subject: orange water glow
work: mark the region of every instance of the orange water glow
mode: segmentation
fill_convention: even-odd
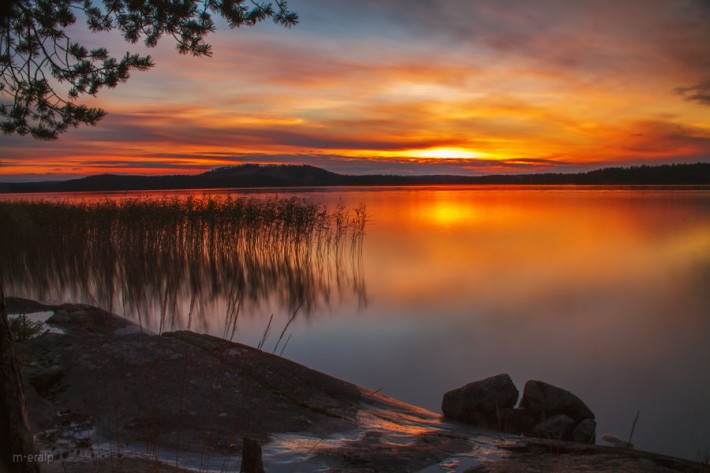
[[[439,409],[442,392],[496,373],[509,372],[519,387],[528,379],[544,379],[580,394],[598,416],[600,432],[622,432],[628,428],[629,413],[639,409],[649,413],[637,443],[647,449],[693,457],[691,436],[670,438],[662,432],[682,431],[694,421],[686,407],[690,406],[706,417],[710,379],[697,377],[707,369],[710,302],[707,292],[710,263],[710,200],[707,189],[687,188],[576,186],[495,186],[491,185],[279,190],[281,197],[294,195],[330,205],[366,206],[368,219],[361,263],[362,287],[366,287],[367,303],[349,293],[329,299],[328,307],[288,325],[293,333],[287,356],[306,365],[430,409]],[[262,338],[271,312],[275,328],[289,324],[290,312],[265,303],[260,309],[240,317],[239,340],[255,346]],[[416,416],[410,419],[374,416],[368,427],[391,435],[384,442],[422,433],[437,426]],[[216,335],[224,328],[224,310],[214,310],[204,323],[204,331]],[[22,294],[30,299],[38,288],[31,283]],[[669,409],[667,399],[683,399],[678,408]],[[249,191],[251,195],[272,196],[273,191]],[[189,307],[189,293],[184,293],[183,307]],[[175,193],[201,195],[201,190]],[[710,431],[700,431],[707,441]]]

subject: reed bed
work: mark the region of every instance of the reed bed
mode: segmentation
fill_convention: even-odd
[[[253,312],[264,301],[275,301],[284,311],[309,313],[319,305],[329,303],[333,291],[352,291],[361,302],[365,299],[361,257],[367,217],[364,208],[349,210],[342,204],[332,208],[297,198],[254,198],[226,196],[220,197],[106,200],[91,202],[42,201],[0,201],[0,274],[9,293],[46,300],[75,298],[132,316],[152,330],[192,329],[196,320],[204,320],[206,310],[219,300],[224,311],[224,337],[233,336],[238,315],[247,309]]]

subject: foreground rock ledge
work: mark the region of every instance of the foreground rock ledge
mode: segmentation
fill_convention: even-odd
[[[195,470],[239,471],[243,437],[253,438],[263,446],[265,472],[298,465],[297,471],[372,472],[415,472],[439,463],[459,462],[469,472],[527,471],[710,472],[707,466],[653,454],[607,447],[585,446],[566,442],[526,439],[451,423],[434,414],[249,347],[201,334],[182,332],[153,335],[125,319],[86,305],[49,306],[21,299],[8,299],[9,313],[50,311],[49,326],[65,333],[49,333],[15,346],[22,365],[30,418],[40,449],[55,460],[42,466],[42,471],[57,472],[163,471],[176,472]]]

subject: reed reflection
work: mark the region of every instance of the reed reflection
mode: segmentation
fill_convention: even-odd
[[[0,274],[9,293],[46,300],[81,300],[134,317],[145,327],[158,331],[192,328],[196,320],[205,321],[216,307],[224,314],[224,337],[233,337],[239,314],[245,311],[256,312],[263,307],[308,314],[329,303],[335,294],[354,296],[360,305],[365,303],[366,291],[362,268],[362,248],[366,218],[364,207],[348,210],[341,203],[333,208],[296,198],[194,197],[155,199],[139,198],[93,202],[23,201],[0,202],[1,261]]]

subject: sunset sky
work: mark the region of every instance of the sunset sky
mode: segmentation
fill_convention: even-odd
[[[230,31],[223,23],[208,39],[215,51],[211,59],[179,56],[170,37],[149,52],[157,64],[150,72],[135,72],[129,81],[86,102],[106,109],[110,114],[95,127],[74,128],[54,142],[41,142],[28,137],[0,136],[0,180],[66,178],[99,173],[197,173],[219,166],[252,162],[275,163],[305,163],[344,173],[475,174],[587,170],[612,165],[710,161],[710,1],[701,0],[290,0],[288,5],[300,15],[300,24],[289,29],[266,23]],[[72,37],[88,45],[107,45],[114,55],[146,49],[123,42],[117,34],[91,35],[78,25]]]

